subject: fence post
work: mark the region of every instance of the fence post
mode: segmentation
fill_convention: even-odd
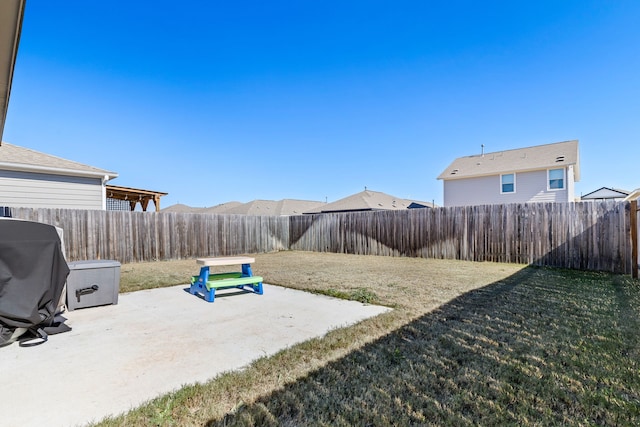
[[[632,250],[632,277],[637,280],[638,276],[638,269],[639,265],[638,254],[638,219],[637,221],[638,213],[638,204],[637,200],[631,200],[630,213],[631,236]]]

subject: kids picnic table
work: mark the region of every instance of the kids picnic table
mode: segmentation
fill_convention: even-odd
[[[199,258],[195,261],[201,266],[199,275],[192,277],[189,292],[194,295],[201,294],[206,301],[210,302],[214,302],[216,289],[236,288],[243,289],[248,285],[254,293],[262,295],[263,291],[262,276],[253,276],[251,265],[256,260],[251,257],[239,256],[237,257],[227,257]],[[214,273],[210,273],[210,267],[219,266],[230,266],[232,265],[241,265],[241,271]]]

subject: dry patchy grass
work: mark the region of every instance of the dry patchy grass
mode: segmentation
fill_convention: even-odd
[[[378,425],[635,425],[640,419],[640,396],[639,355],[640,295],[638,282],[622,276],[487,263],[290,252],[257,255],[254,271],[271,284],[371,301],[394,307],[393,311],[287,349],[271,357],[260,359],[243,371],[227,373],[204,385],[188,386],[118,418],[107,420],[101,425],[205,425],[210,426],[317,425],[321,426]],[[151,286],[143,279],[151,274],[181,278],[177,283],[167,279],[166,285],[182,283],[197,270],[194,260],[123,266],[123,289]]]

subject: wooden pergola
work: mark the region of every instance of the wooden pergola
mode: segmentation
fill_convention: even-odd
[[[139,189],[109,185],[106,185],[106,196],[110,199],[128,201],[131,211],[135,210],[137,203],[141,204],[143,211],[147,211],[149,201],[153,201],[155,206],[155,210],[157,213],[160,209],[160,198],[167,195],[168,193]]]

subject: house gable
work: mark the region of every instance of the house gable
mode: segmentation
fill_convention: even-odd
[[[582,196],[580,200],[623,200],[631,194],[631,192],[625,190],[615,189],[606,187],[602,187],[599,189]]]

